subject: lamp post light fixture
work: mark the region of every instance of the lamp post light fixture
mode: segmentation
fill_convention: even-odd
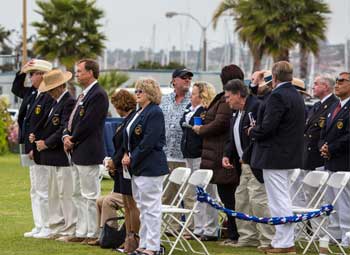
[[[175,16],[184,16],[188,17],[193,20],[200,26],[202,35],[202,39],[201,58],[201,66],[203,71],[207,71],[207,43],[206,32],[209,25],[211,24],[212,20],[210,21],[208,25],[205,26],[201,24],[199,20],[189,13],[167,12],[166,12],[165,16],[168,18],[172,18]]]

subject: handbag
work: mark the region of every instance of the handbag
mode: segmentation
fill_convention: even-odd
[[[125,224],[118,224],[118,221],[120,221],[124,219],[124,217],[114,217],[107,220],[106,221],[103,227],[100,237],[100,247],[103,248],[111,248],[115,249],[122,245],[124,242],[126,237],[126,233]]]

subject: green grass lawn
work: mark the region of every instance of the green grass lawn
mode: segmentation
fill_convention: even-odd
[[[68,244],[52,240],[43,240],[31,238],[24,238],[23,233],[31,230],[33,226],[32,222],[29,191],[30,187],[29,180],[29,170],[20,166],[18,155],[12,154],[0,157],[0,249],[0,255],[7,255],[21,254],[26,255],[57,255],[61,254],[68,255],[78,255],[83,254],[87,255],[112,254],[117,254],[111,250],[102,249],[79,244]],[[238,248],[222,247],[216,242],[209,242],[207,245],[209,252],[216,255],[237,255],[244,254],[248,255],[263,254],[254,248]],[[109,192],[112,188],[112,181],[105,179],[102,183],[102,194]],[[177,255],[185,253],[183,252],[176,252]]]

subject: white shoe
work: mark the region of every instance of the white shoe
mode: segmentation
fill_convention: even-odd
[[[34,228],[29,232],[24,233],[24,237],[33,237],[34,235],[39,233],[40,231],[40,229],[38,228]]]
[[[33,235],[34,238],[47,239],[49,239],[50,238],[52,234],[50,230],[50,229],[43,227],[45,228],[42,228],[40,232],[36,234]]]

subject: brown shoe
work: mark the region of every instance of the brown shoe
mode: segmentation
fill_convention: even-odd
[[[61,241],[69,243],[79,243],[83,241],[84,240],[86,239],[83,237],[67,236],[68,237],[63,237],[59,238],[60,240],[58,241]]]
[[[82,240],[81,243],[82,244],[89,244],[90,242],[93,243],[97,241],[99,239],[95,238],[84,238],[83,242]]]
[[[295,246],[291,246],[293,247],[283,248],[273,248],[267,249],[265,250],[265,254],[296,254],[296,251]]]
[[[87,244],[91,246],[99,246],[100,244],[99,239],[94,238],[96,239],[95,240],[87,241]]]

